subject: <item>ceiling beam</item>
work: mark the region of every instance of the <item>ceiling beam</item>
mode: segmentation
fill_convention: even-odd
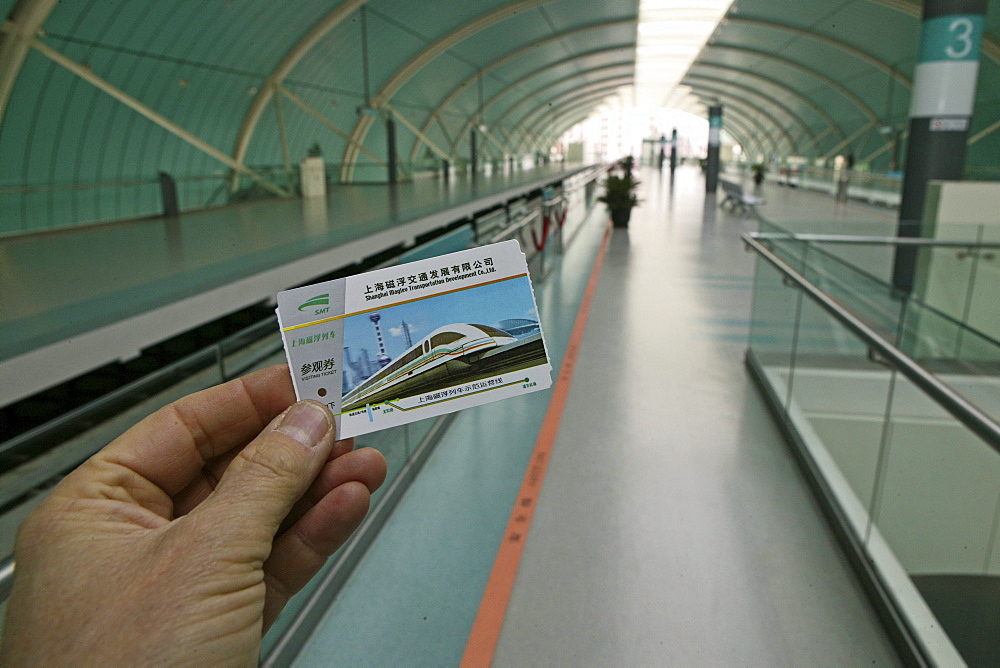
[[[749,152],[755,150],[762,153],[766,152],[760,139],[757,137],[758,131],[748,126],[738,114],[729,114],[724,119],[724,123],[723,130],[744,149],[744,152]]]
[[[612,77],[596,82],[591,82],[586,85],[587,91],[582,88],[576,88],[557,95],[543,102],[523,116],[517,124],[517,129],[523,133],[522,139],[515,146],[518,150],[522,144],[529,128],[527,119],[540,112],[557,106],[561,114],[565,106],[575,102],[580,98],[592,96],[594,86],[600,86],[597,93],[602,99],[616,89],[633,81],[631,77]],[[567,100],[562,100],[563,97],[576,95]]]
[[[868,105],[856,95],[825,74],[796,62],[770,52],[734,44],[713,43],[702,50],[702,55],[711,54],[712,50],[730,51],[746,55],[750,55],[777,62],[785,66],[803,73],[810,77],[815,79],[836,92],[846,99],[862,113],[869,121],[878,122],[878,117]]]
[[[748,78],[768,84],[782,91],[783,94],[793,97],[800,102],[809,107],[826,122],[829,127],[840,134],[841,138],[845,136],[842,129],[826,111],[804,94],[780,81],[753,71],[727,64],[701,60],[688,71],[687,76],[698,76],[693,72],[696,67],[722,71],[735,74],[741,78]]]
[[[967,140],[967,145],[971,146],[982,139],[999,129],[1000,129],[1000,119],[986,128],[978,132]]]
[[[440,55],[455,45],[477,33],[505,20],[554,0],[514,0],[484,14],[437,39],[423,49],[395,72],[372,97],[370,103],[372,107],[378,109],[383,103],[387,102],[415,75]],[[357,147],[363,144],[373,123],[373,116],[365,114],[359,116],[343,155],[340,178],[342,182],[351,182],[359,151]]]
[[[584,119],[591,114],[595,108],[602,103],[603,98],[591,100],[583,101],[578,104],[565,108],[564,111],[541,123],[537,129],[537,134],[541,137],[543,141],[547,141],[554,128],[563,125],[567,128],[580,121],[578,120],[571,120],[578,118],[582,115]]]
[[[558,86],[587,76],[593,73],[598,73],[606,70],[619,69],[633,66],[635,62],[620,62],[583,71],[579,71],[557,80],[542,82],[541,86],[524,95],[520,96],[518,100],[497,117],[494,123],[501,124],[513,110],[530,101],[539,101],[538,96],[547,88]],[[466,135],[467,131],[473,124],[478,115],[474,115],[467,120],[462,129],[456,136],[455,144],[450,148],[453,156]],[[584,82],[583,85],[598,82]]]
[[[538,139],[536,143],[536,149],[544,152],[547,149],[551,149],[551,146],[562,132],[556,130],[557,126],[568,122],[567,128],[586,118],[592,113],[594,108],[600,104],[600,100],[583,103],[577,108],[582,111],[573,111],[563,118],[555,118],[547,120],[539,129],[538,134]]]
[[[790,153],[795,151],[795,143],[790,134],[779,120],[762,108],[737,95],[732,94],[718,87],[703,85],[695,89],[695,95],[699,95],[699,91],[706,91],[705,97],[718,99],[724,108],[737,108],[754,112],[760,118],[770,122],[766,124],[778,132],[786,139]],[[761,123],[762,127],[766,123]]]
[[[443,109],[449,105],[479,77],[520,57],[536,53],[539,47],[566,39],[595,31],[618,27],[629,24],[636,24],[637,18],[633,18],[604,21],[589,24],[550,35],[517,49],[494,60],[460,83],[446,96],[442,100],[432,112],[423,125],[422,130],[426,133],[433,121],[434,117],[440,114]],[[416,146],[410,155],[412,160]]]
[[[551,104],[551,100],[557,98],[562,94],[542,100],[537,92],[535,94],[522,98],[503,112],[500,116],[495,119],[493,123],[502,123],[513,111],[530,102],[538,102],[539,104],[520,117],[516,124],[521,125],[539,109]],[[581,90],[582,88],[611,81],[621,81],[625,83],[634,81],[634,71],[630,73],[607,77],[593,81],[583,81],[573,92]],[[563,84],[581,76],[585,76],[584,72],[550,84],[555,85]]]
[[[916,0],[868,0],[868,2],[894,10],[912,17],[918,20],[922,20],[923,10],[923,3]],[[996,63],[1000,64],[1000,41],[987,34],[983,34],[983,54],[985,55]]]
[[[912,88],[912,80],[887,63],[866,52],[862,51],[843,42],[815,32],[798,28],[785,24],[746,17],[741,15],[731,15],[726,17],[725,22],[729,25],[742,25],[768,28],[790,33],[825,44],[843,52],[865,63],[889,76],[908,89]]]
[[[385,104],[384,109],[391,113],[394,118],[398,120],[416,136],[418,140],[418,144],[422,142],[442,159],[448,159],[448,155],[440,148],[424,135],[421,131],[389,104]]]
[[[590,85],[600,87],[585,91],[579,89],[568,91],[556,96],[546,103],[538,106],[520,120],[518,125],[525,128],[526,132],[537,134],[535,130],[540,121],[550,114],[560,115],[590,101],[599,102],[624,85],[631,83],[632,78],[622,78],[618,79],[610,79],[603,82],[596,82]],[[538,116],[529,125],[527,119],[536,114]],[[523,145],[523,140],[518,146]]]
[[[571,101],[567,101],[561,108],[560,114],[553,114],[553,119],[557,120],[563,115],[570,115],[583,108],[592,109],[600,104],[617,86],[598,90],[578,96]],[[537,129],[538,125],[549,116],[543,113],[532,126],[524,128],[522,137],[515,146],[515,153],[522,151],[522,146],[526,149],[530,147],[524,145],[529,136],[533,145],[536,149],[543,140]]]
[[[728,134],[747,151],[751,147],[762,153],[766,151],[761,140],[756,137],[761,131],[748,126],[739,114],[729,114],[724,117],[723,132]],[[691,112],[708,118],[710,104],[692,95],[695,105],[701,113]]]
[[[697,84],[688,84],[689,81],[706,81],[712,84],[722,84],[723,86],[736,88],[756,100],[762,101],[775,107],[795,121],[810,138],[814,138],[815,134],[802,118],[784,104],[773,98],[762,93],[757,89],[751,86],[719,77],[689,74],[681,82],[696,88]]]
[[[625,50],[630,45],[616,45],[612,47],[593,50],[578,54],[550,63],[527,74],[510,83],[480,105],[464,124],[457,136],[461,139],[478,118],[482,118],[486,110],[500,99],[529,80],[555,68],[571,64],[581,59],[595,56],[604,55],[610,52]],[[613,63],[593,68],[586,71],[594,71],[616,67],[634,65],[634,53],[630,60]],[[455,146],[451,149],[454,153]],[[533,92],[526,95],[533,95]],[[519,97],[524,97],[524,93]]]
[[[250,141],[262,115],[277,88],[294,68],[320,40],[363,4],[367,0],[342,0],[339,5],[321,19],[285,54],[260,87],[244,117],[234,143],[232,157],[238,164],[244,162]]]
[[[810,143],[809,148],[813,150],[814,154],[818,156],[820,154],[819,147],[819,141],[824,138],[832,132],[833,128],[832,126],[825,129],[825,130],[815,137],[813,139]],[[841,141],[846,140],[846,135],[841,134]]]
[[[756,137],[752,128],[748,128],[741,120],[730,117],[726,119],[726,126],[724,128],[730,135],[743,149],[746,154],[752,151],[762,153],[766,152],[761,141]]]
[[[751,114],[741,107],[737,106],[728,106],[729,114],[736,116],[737,120],[742,119],[743,124],[754,130],[753,135],[755,137],[759,135],[766,138],[771,147],[771,152],[776,153],[780,153],[777,141],[769,131],[767,127],[761,123],[759,119]],[[700,99],[708,106],[717,102],[715,95],[699,95],[696,91],[695,94]],[[724,112],[723,125],[725,129],[726,116]]]
[[[593,107],[568,116],[559,120],[553,119],[548,126],[543,129],[544,137],[543,141],[549,143],[550,146],[567,130],[586,118],[591,114]]]
[[[536,119],[547,111],[559,113],[560,107],[570,103],[594,90],[615,89],[630,84],[635,80],[631,75],[607,77],[596,81],[584,83],[580,86],[555,95],[543,101],[518,119],[517,125],[523,127],[529,127],[529,119]]]
[[[757,130],[749,126],[740,118],[731,118],[726,120],[731,127],[728,131],[731,135],[741,146],[745,155],[752,161],[756,161],[758,153],[766,155],[768,152],[767,148],[764,144],[764,139]]]
[[[748,130],[750,129],[731,114],[724,118],[723,132],[727,133],[745,148],[752,143],[760,146],[760,141],[753,138],[757,130]],[[710,103],[702,100],[696,97],[691,93],[690,98],[693,102],[693,108],[688,112],[707,118],[709,114]],[[741,139],[739,132],[733,132],[733,126],[747,135]]]
[[[316,120],[342,138],[348,141],[350,139],[347,133],[332,121],[306,102],[299,96],[280,85],[276,85],[276,90],[291,101]],[[382,166],[388,165],[376,155],[363,146],[359,148],[373,159],[372,160]],[[279,98],[275,96],[274,100],[277,101]]]
[[[281,197],[286,197],[291,194],[235,160],[229,155],[209,144],[141,102],[95,74],[90,68],[79,64],[37,39],[33,39],[30,46],[56,63],[175,136],[239,173],[244,174],[267,190]]]
[[[844,147],[849,145],[851,141],[857,138],[866,132],[874,128],[876,124],[870,123],[862,126],[851,135],[821,156],[820,157],[825,160],[833,156]]]
[[[2,127],[6,109],[15,84],[31,46],[31,42],[40,32],[45,21],[53,10],[59,0],[19,0],[10,12],[0,31],[0,127]]]

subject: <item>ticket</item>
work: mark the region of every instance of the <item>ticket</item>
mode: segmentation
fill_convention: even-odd
[[[277,316],[297,398],[312,399],[326,404],[336,416],[339,437],[346,438],[551,387],[551,369],[525,259],[516,239],[284,291],[277,295]]]

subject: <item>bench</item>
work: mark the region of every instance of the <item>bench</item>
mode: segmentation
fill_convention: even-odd
[[[722,179],[719,182],[723,189],[725,196],[720,203],[720,207],[725,208],[728,203],[730,212],[743,215],[752,211],[756,206],[766,203],[763,198],[743,193],[743,185]]]

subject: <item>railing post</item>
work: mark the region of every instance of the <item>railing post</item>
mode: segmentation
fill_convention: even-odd
[[[975,249],[969,248],[969,255],[972,260],[961,321],[962,327],[958,328],[958,333],[956,337],[956,345],[955,358],[960,359],[965,330],[969,327],[969,321],[971,314],[971,310],[977,276],[979,259],[982,252],[981,248]],[[980,225],[977,237],[977,245],[981,246],[985,229],[985,225]]]

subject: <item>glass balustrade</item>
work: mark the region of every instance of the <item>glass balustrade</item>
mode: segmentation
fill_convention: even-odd
[[[1000,342],[924,302],[919,294],[904,298],[873,273],[851,264],[836,252],[837,239],[765,238],[757,239],[745,238],[758,254],[747,363],[777,415],[784,424],[855,553],[885,605],[926,660],[933,665],[997,665],[1000,660],[1000,429],[996,422],[1000,414]],[[960,299],[1000,287],[979,285],[970,273],[957,277]],[[870,245],[896,246],[884,240]]]

